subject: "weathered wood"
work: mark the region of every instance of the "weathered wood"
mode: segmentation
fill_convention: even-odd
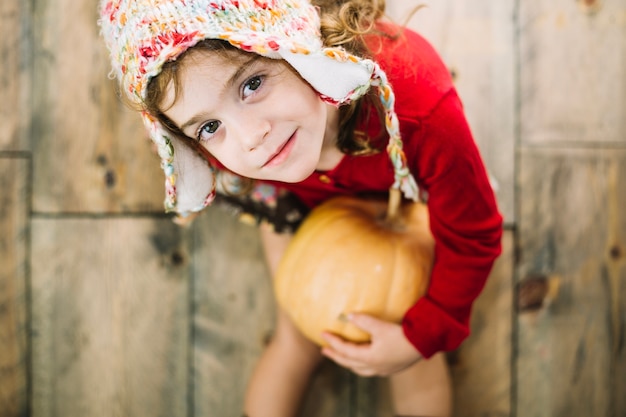
[[[29,161],[25,159],[0,158],[0,232],[0,414],[4,417],[16,417],[26,415],[28,410],[28,373],[27,272],[28,200],[27,185]]]
[[[513,231],[505,231],[503,238],[503,252],[496,262],[485,288],[475,303],[471,320],[471,334],[458,350],[449,356],[454,388],[454,417],[488,416],[493,417],[502,417],[511,415],[511,396],[512,378],[510,365],[512,354],[512,319],[513,307],[512,303],[513,283]]]
[[[190,260],[185,234],[168,219],[36,219],[32,223],[33,417],[135,416],[188,417],[189,285],[187,280]]]
[[[432,43],[450,69],[464,106],[468,120],[487,167],[497,184],[497,195],[500,208],[508,224],[515,223],[514,196],[514,150],[516,129],[515,50],[515,27],[513,23],[516,1],[504,0],[481,2],[469,2],[462,0],[440,0],[434,1],[412,0],[387,0],[388,13],[396,22],[403,24],[416,6],[423,5],[408,22],[407,26],[422,34]]]
[[[519,184],[520,218],[519,236],[520,262],[518,268],[518,306],[517,411],[517,416],[594,415],[620,416],[626,414],[626,360],[624,350],[624,324],[626,289],[626,271],[624,267],[626,182],[624,142],[626,138],[626,89],[624,57],[626,53],[626,5],[619,0],[569,2],[560,0],[555,2],[520,2],[520,141],[525,147],[520,150]]]
[[[32,130],[34,141],[34,211],[40,212],[140,212],[149,210],[162,211],[164,175],[160,172],[158,159],[148,140],[138,114],[124,106],[116,96],[115,83],[107,78],[110,66],[105,46],[98,33],[96,8],[98,2],[77,2],[69,0],[34,0],[34,70],[33,89],[36,93],[33,99]]]
[[[327,360],[322,363],[320,368],[314,376],[309,389],[304,400],[301,413],[301,417],[325,417],[323,416],[336,417],[350,416],[363,417],[359,414],[355,414],[354,396],[357,389],[354,376],[346,370]]]
[[[30,72],[25,70],[28,59],[26,54],[30,39],[24,34],[28,34],[26,24],[29,11],[29,4],[18,0],[3,0],[0,4],[0,121],[0,150],[27,150],[26,138],[24,132],[28,122],[28,115],[27,108],[28,104],[29,80]]]
[[[194,315],[193,319],[194,351],[193,371],[194,379],[194,415],[200,417],[236,416],[242,414],[244,393],[248,379],[265,342],[271,336],[274,314],[273,297],[256,229],[238,222],[231,214],[218,207],[212,207],[194,222],[194,250],[193,295]]]
[[[357,417],[394,417],[393,410],[389,388],[389,379],[381,377],[366,378],[353,375],[357,389],[353,400]]]
[[[518,285],[517,346],[517,417],[559,416],[626,416],[626,350],[625,346],[626,286],[626,149],[567,149],[543,148],[521,148],[519,188],[520,204]]]
[[[271,336],[274,324],[275,305],[271,281],[265,264],[257,228],[239,222],[228,210],[214,206],[194,222],[194,321],[194,415],[198,417],[217,417],[229,415],[239,415],[243,409],[243,401],[248,379],[267,341]],[[312,383],[311,393],[305,401],[303,415],[307,417],[335,417],[345,416],[345,410],[349,409],[349,398],[350,388],[348,375],[335,367],[328,365],[322,368]]]
[[[28,198],[29,161],[25,154],[20,157],[14,152],[5,154],[0,152],[0,245],[0,415],[10,417],[22,416],[28,414],[28,336],[27,297]],[[22,29],[29,6],[18,0],[7,0],[0,3],[0,121],[0,151],[22,151],[28,148],[24,134],[27,118],[28,71],[21,71],[25,58],[23,52],[28,40],[23,37]]]
[[[521,139],[523,143],[554,143],[571,144],[585,142],[601,144],[626,142],[626,58],[626,4],[621,0],[532,0],[519,2],[519,35],[520,55],[519,59]]]

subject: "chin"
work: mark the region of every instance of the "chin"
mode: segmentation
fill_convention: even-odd
[[[272,178],[275,180],[287,183],[297,183],[303,181],[311,175],[315,171],[316,167],[315,165],[309,166],[304,166],[300,165],[302,166],[298,166],[297,170],[294,169],[290,172],[285,175],[278,178]]]
[[[299,175],[290,175],[285,178],[282,178],[276,180],[278,181],[288,183],[298,183],[303,181],[311,175],[314,171],[313,170],[305,174]]]

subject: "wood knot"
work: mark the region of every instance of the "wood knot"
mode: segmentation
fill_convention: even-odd
[[[99,154],[96,159],[96,163],[101,166],[106,166],[108,163],[108,158],[103,154]]]
[[[526,278],[518,284],[517,297],[517,303],[519,311],[534,311],[539,309],[542,307],[544,299],[548,291],[547,277],[542,275],[536,275],[534,276],[530,276]]]
[[[517,291],[517,307],[520,312],[532,312],[540,309],[557,297],[560,281],[557,277],[551,277],[541,274],[531,274],[518,284]]]
[[[114,171],[112,170],[107,170],[105,174],[105,183],[108,189],[113,188],[116,184],[116,176]]]
[[[616,261],[622,258],[623,254],[622,249],[619,245],[615,245],[611,247],[609,251],[609,255],[611,259]]]
[[[175,251],[171,254],[171,261],[172,265],[177,266],[179,266],[183,264],[185,259],[184,260],[184,256],[180,253],[181,252]]]

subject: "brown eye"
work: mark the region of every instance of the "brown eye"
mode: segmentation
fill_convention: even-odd
[[[254,76],[245,82],[242,89],[242,96],[245,98],[249,96],[260,87],[263,81],[262,77],[260,76]]]
[[[211,120],[200,127],[197,140],[201,141],[210,139],[210,136],[214,134],[217,131],[221,124],[221,122],[217,120]]]

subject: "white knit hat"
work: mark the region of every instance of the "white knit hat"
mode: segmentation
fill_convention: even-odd
[[[326,48],[322,44],[318,11],[306,0],[102,0],[101,6],[100,28],[111,55],[113,71],[120,83],[124,94],[133,102],[142,106],[150,79],[158,75],[166,62],[173,60],[200,41],[206,39],[222,39],[243,50],[271,58],[284,59],[329,103],[340,105],[362,96],[372,86],[377,86],[386,112],[386,126],[390,136],[388,151],[396,172],[395,188],[401,188],[408,198],[417,199],[417,186],[407,168],[394,109],[394,96],[384,73],[374,61],[357,57],[340,48]],[[209,205],[215,194],[215,174],[208,162],[178,138],[170,133],[150,114],[143,112],[143,119],[158,150],[166,177],[165,209],[183,214],[198,211]]]

